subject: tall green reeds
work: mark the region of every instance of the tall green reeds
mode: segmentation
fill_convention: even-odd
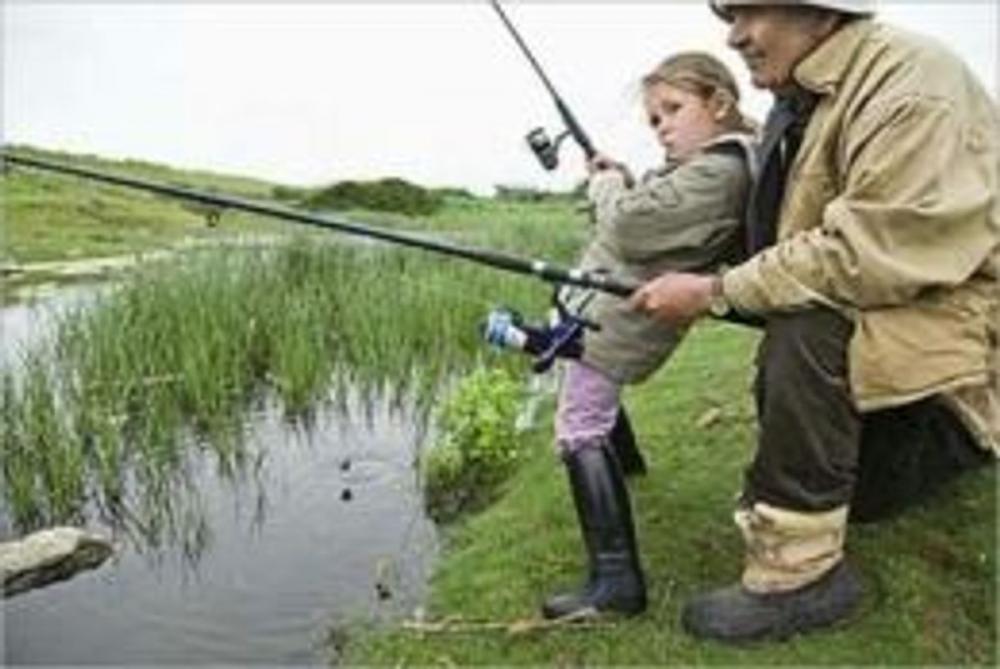
[[[543,308],[548,289],[529,279],[507,276],[470,264],[421,253],[322,236],[270,248],[220,247],[141,267],[127,282],[58,317],[51,341],[26,356],[18,370],[4,370],[0,388],[6,506],[19,524],[26,528],[66,519],[90,504],[104,510],[125,509],[145,532],[157,534],[172,522],[159,515],[171,506],[171,492],[182,484],[186,451],[193,445],[214,450],[223,471],[239,471],[247,459],[242,440],[243,414],[255,399],[275,395],[289,417],[304,416],[321,401],[345,404],[348,391],[370,399],[388,394],[413,398],[426,409],[443,383],[485,354],[476,327],[492,303]]]

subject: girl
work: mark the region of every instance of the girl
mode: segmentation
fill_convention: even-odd
[[[666,152],[666,165],[636,182],[625,166],[601,154],[590,161],[588,195],[596,221],[594,239],[584,253],[582,268],[601,269],[642,283],[666,271],[708,271],[738,259],[743,203],[750,184],[752,124],[739,111],[739,90],[732,75],[720,61],[705,52],[684,52],[668,58],[642,79],[643,104],[655,136]],[[542,607],[547,618],[607,611],[634,614],[645,610],[646,598],[627,489],[623,477],[623,463],[642,468],[620,406],[621,386],[643,381],[664,362],[685,334],[628,309],[626,301],[601,293],[590,300],[583,313],[602,327],[586,333],[582,358],[567,363],[556,416],[556,443],[566,468],[588,559],[588,578],[580,591],[549,598]]]

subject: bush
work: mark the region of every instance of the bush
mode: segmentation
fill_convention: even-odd
[[[425,503],[430,516],[440,522],[454,519],[459,513],[481,507],[494,498],[501,484],[509,477],[524,454],[524,449],[515,429],[515,422],[523,397],[523,388],[506,370],[479,368],[460,382],[435,414],[435,425],[439,432],[438,441],[423,455],[422,466],[425,490]]]
[[[308,189],[282,185],[277,185],[271,188],[271,196],[273,199],[285,202],[296,203],[307,199],[309,193]]]
[[[446,198],[449,197],[457,199],[475,200],[478,199],[476,195],[467,189],[456,187],[441,187],[441,188],[432,189],[434,193]]]
[[[313,209],[328,209],[333,210],[362,209],[374,211],[393,212],[409,215],[430,215],[441,207],[444,199],[442,195],[398,178],[386,178],[380,180],[367,182],[355,181],[343,181],[317,191],[307,198],[305,202],[306,206]]]

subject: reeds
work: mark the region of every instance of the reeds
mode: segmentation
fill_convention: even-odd
[[[422,253],[321,236],[311,236],[274,247],[220,247],[142,266],[127,282],[60,316],[49,339],[23,357],[19,370],[3,370],[0,385],[5,503],[16,522],[25,529],[67,519],[88,506],[108,511],[125,510],[143,532],[160,533],[173,522],[161,516],[182,481],[186,454],[193,443],[215,452],[223,472],[239,472],[247,462],[242,436],[244,411],[273,393],[290,419],[305,416],[322,401],[345,406],[348,391],[372,399],[386,395],[411,398],[426,409],[444,382],[486,354],[476,329],[491,304],[502,303],[542,309],[548,290],[529,279],[507,276],[469,264]]]

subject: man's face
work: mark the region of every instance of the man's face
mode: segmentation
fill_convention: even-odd
[[[740,53],[750,70],[752,82],[757,87],[779,92],[794,83],[792,75],[796,65],[828,36],[837,26],[836,14],[806,8],[775,5],[737,6],[729,9],[732,18],[727,44]]]

